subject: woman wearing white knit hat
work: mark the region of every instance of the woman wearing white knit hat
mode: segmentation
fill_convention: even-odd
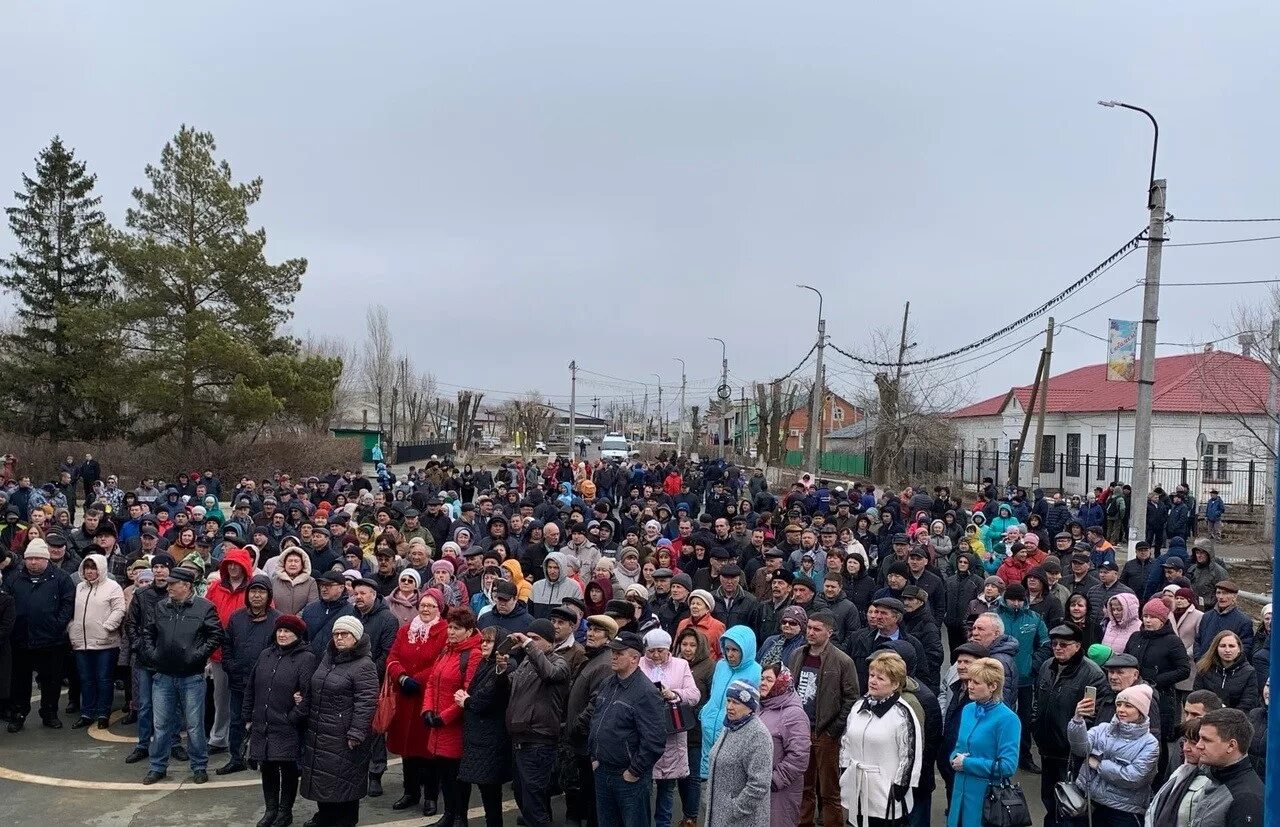
[[[701,695],[687,661],[672,656],[671,649],[672,637],[663,629],[653,629],[644,636],[646,653],[639,665],[644,675],[658,687],[667,705],[674,711],[682,705],[693,707],[700,701]],[[677,780],[687,777],[690,772],[688,757],[688,739],[686,731],[676,731],[667,738],[663,753],[653,768],[653,778],[657,785],[655,816],[655,827],[670,827]]]
[[[306,722],[300,765],[302,797],[318,802],[319,811],[310,823],[318,825],[357,824],[359,814],[359,800],[366,795],[370,758],[372,720],[379,692],[378,672],[370,657],[370,643],[359,620],[349,615],[336,619],[322,662],[313,674],[306,695],[296,694],[295,717]]]

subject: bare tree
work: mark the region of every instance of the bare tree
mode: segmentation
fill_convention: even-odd
[[[419,439],[430,419],[430,408],[437,395],[436,379],[430,372],[417,372],[412,362],[408,357],[402,356],[397,362],[395,383],[399,390],[400,405],[398,425],[396,432],[404,438],[411,440]]]
[[[366,337],[360,357],[360,396],[365,404],[377,410],[377,418],[380,429],[392,424],[390,420],[395,412],[388,410],[391,389],[395,381],[397,368],[395,348],[387,308],[382,305],[371,305],[366,310]]]
[[[339,358],[342,362],[343,368],[333,392],[330,408],[322,421],[326,428],[331,428],[346,424],[356,418],[361,403],[359,358],[355,344],[339,337],[315,336],[309,332],[300,342],[300,350],[303,356],[317,356],[327,358]]]
[[[500,409],[503,420],[509,434],[518,441],[523,455],[526,459],[530,456],[532,447],[537,441],[548,439],[555,412],[545,401],[537,390],[528,390],[521,399],[509,399]]]
[[[1280,355],[1272,350],[1270,339],[1271,328],[1280,318],[1280,288],[1272,286],[1267,300],[1238,303],[1233,310],[1228,329],[1219,331],[1219,336],[1236,338],[1243,352],[1263,362],[1267,367],[1269,374],[1267,383],[1243,381],[1232,363],[1235,357],[1227,353],[1209,351],[1201,361],[1196,378],[1201,387],[1202,399],[1213,401],[1215,407],[1225,408],[1234,424],[1236,433],[1245,443],[1242,449],[1242,455],[1276,457],[1276,447],[1269,438],[1269,431],[1277,426],[1277,415],[1270,407],[1270,385],[1280,380]]]
[[[474,424],[484,394],[480,392],[474,392],[470,390],[460,390],[458,394],[458,398],[456,410],[454,446],[457,452],[462,453],[468,452],[474,439]]]
[[[775,380],[767,385],[758,382],[754,387],[758,413],[757,458],[764,465],[780,465],[785,458],[787,437],[790,421],[797,407],[796,402],[798,386],[795,382],[785,383],[788,387],[784,401],[783,390],[784,380]]]

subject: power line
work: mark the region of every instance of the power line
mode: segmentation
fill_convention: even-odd
[[[1169,215],[1166,220],[1170,222],[1221,223],[1255,223],[1280,222],[1280,218],[1183,218]]]
[[[829,342],[831,347],[852,361],[871,366],[886,368],[923,365],[941,361],[976,349],[1008,334],[1019,327],[1039,317],[1103,273],[1110,269],[1140,247],[1146,232],[1145,228],[1098,265],[1071,284],[1055,296],[1017,320],[983,338],[964,346],[945,353],[917,360],[893,362],[866,359],[850,353]]]
[[[1280,278],[1272,278],[1268,279],[1242,280],[1205,282],[1162,282],[1160,286],[1177,287],[1189,286],[1200,287],[1204,287],[1220,285],[1242,285],[1263,284],[1280,283]]]
[[[1276,240],[1280,239],[1280,235],[1271,235],[1273,236],[1253,237],[1197,242],[1178,242],[1180,243],[1166,242],[1162,243],[1164,247],[1192,247],[1225,245],[1255,242]]]

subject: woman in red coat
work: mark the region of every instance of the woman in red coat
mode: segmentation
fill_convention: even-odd
[[[417,615],[407,624],[399,629],[388,656],[386,678],[400,692],[393,721],[386,735],[388,751],[403,757],[404,795],[392,805],[396,811],[415,806],[422,800],[424,815],[435,815],[439,784],[430,766],[430,754],[427,750],[428,730],[421,717],[423,688],[427,685],[431,672],[446,644],[446,625],[440,611],[446,602],[438,589],[427,589],[419,599]]]
[[[453,825],[458,817],[465,819],[466,811],[460,806],[461,790],[457,777],[463,750],[463,710],[457,701],[459,692],[468,686],[481,661],[481,637],[476,630],[476,617],[468,607],[454,607],[448,611],[447,643],[424,685],[421,718],[429,730],[426,745],[443,796],[444,813],[436,825]]]

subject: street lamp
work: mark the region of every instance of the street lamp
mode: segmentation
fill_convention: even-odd
[[[1125,108],[1143,114],[1153,126],[1153,138],[1148,196],[1149,222],[1147,233],[1147,255],[1143,301],[1142,334],[1134,432],[1133,467],[1131,481],[1132,491],[1144,503],[1150,490],[1150,458],[1152,417],[1161,258],[1164,235],[1166,180],[1155,178],[1159,131],[1158,122],[1147,109],[1119,101],[1097,101],[1101,106]],[[1134,542],[1145,539],[1146,527],[1146,508],[1135,508],[1131,514],[1130,535]]]
[[[657,424],[657,441],[662,442],[662,381],[660,375],[655,372],[651,373],[657,380],[657,407],[656,412],[657,416],[655,417]]]
[[[721,383],[717,390],[717,399],[721,401],[722,414],[722,423],[720,445],[720,458],[725,459],[727,449],[728,425],[727,418],[724,414],[727,409],[724,404],[728,397],[720,395],[728,390],[727,375],[727,345],[723,339],[711,336],[706,338],[719,342],[722,350],[722,368]]]
[[[685,411],[686,368],[684,359],[678,357],[671,357],[681,364],[680,411],[677,426],[677,456],[683,455],[683,432]]]
[[[823,372],[823,361],[825,342],[825,321],[823,317],[823,294],[817,288],[804,284],[796,284],[798,288],[809,290],[817,294],[819,300],[817,353],[814,383],[810,401],[809,427],[806,439],[806,468],[816,475],[820,473],[821,455],[821,429],[825,391],[825,384]]]

